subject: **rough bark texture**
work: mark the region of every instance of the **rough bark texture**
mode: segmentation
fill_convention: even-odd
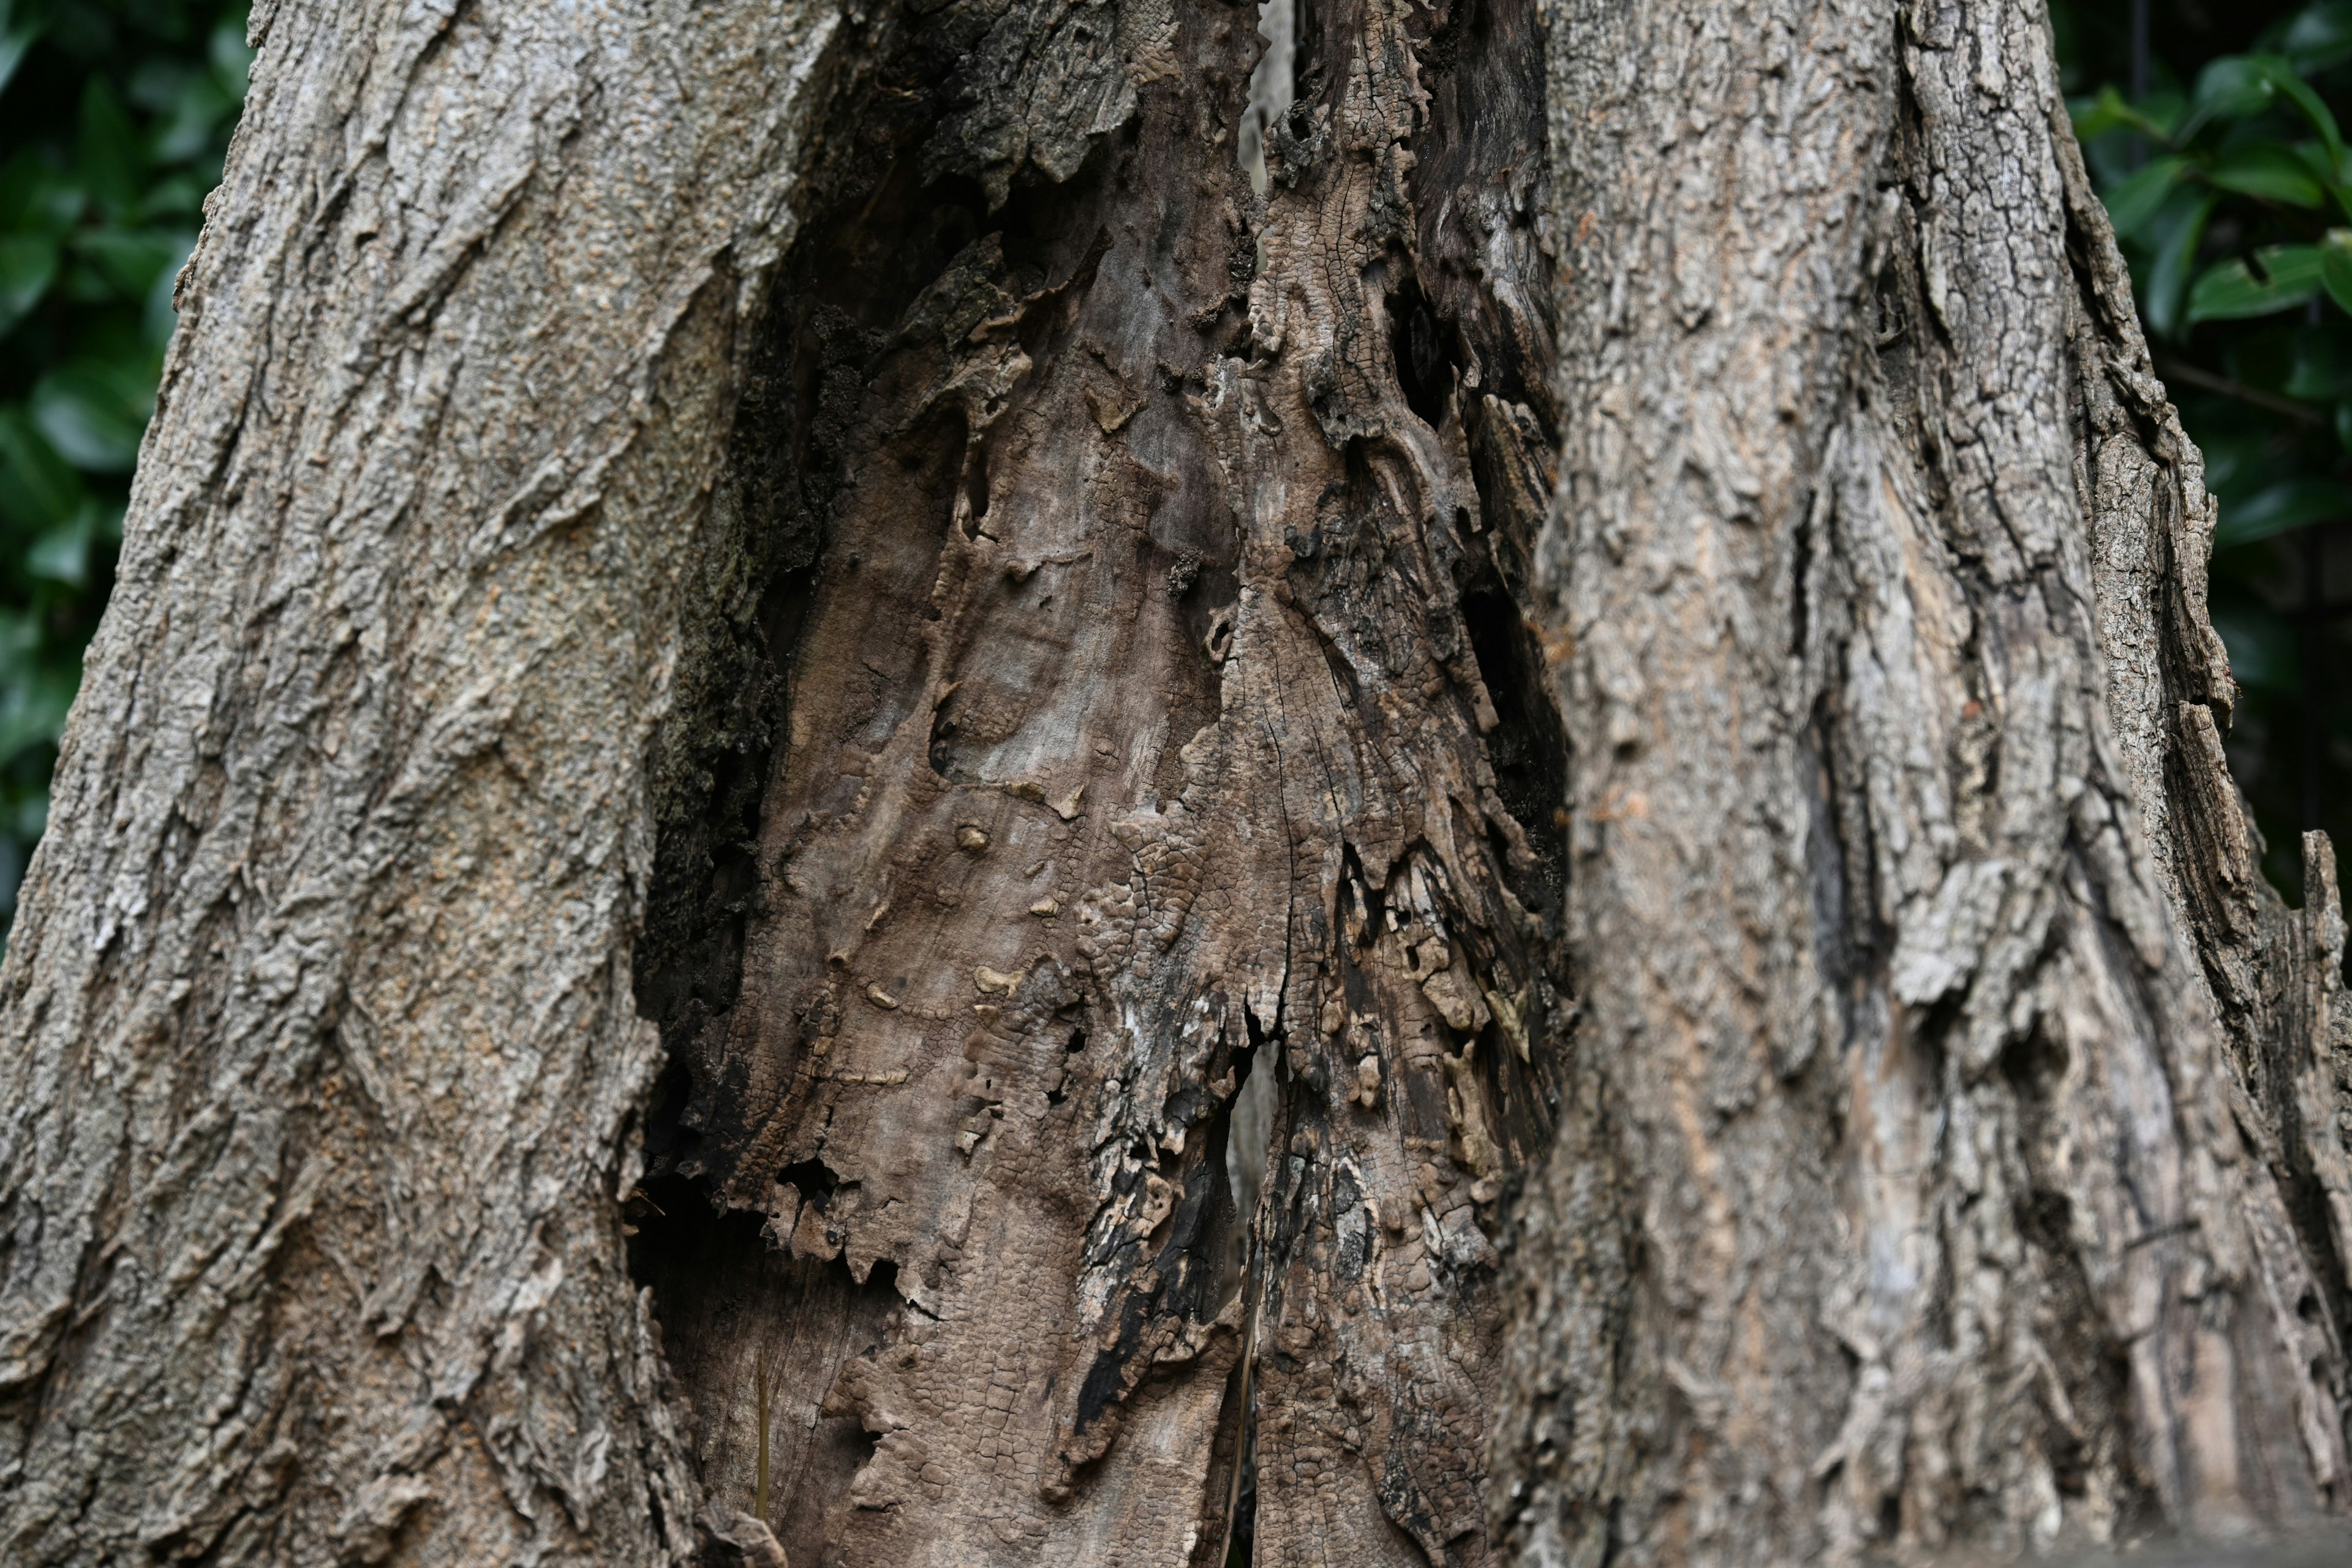
[[[1832,1562],[2282,1528],[2341,1507],[2346,1485],[2338,919],[2330,901],[2292,915],[2263,887],[2218,742],[2231,692],[2201,601],[2211,504],[2137,338],[2125,277],[2071,142],[2039,6],[2018,3],[1622,7],[1570,0],[1549,34],[1562,261],[1563,492],[1542,552],[1572,759],[1570,943],[1584,1005],[1560,1142],[1519,1237],[1519,1327],[1494,1495],[1497,1521],[1530,1563]]]
[[[2344,1504],[2352,1058],[2331,858],[2315,838],[2307,910],[2269,895],[2219,748],[2231,693],[2200,604],[2212,506],[2134,329],[2126,283],[2071,144],[2033,4],[1329,0],[1301,10],[1293,101],[1265,116],[1262,195],[1236,162],[1257,16],[1223,0],[944,0],[818,8],[284,4],[257,12],[256,93],[195,262],[124,554],[0,987],[0,1541],[10,1562],[1219,1564],[1238,1537],[1261,1564],[1852,1561],[2284,1527]],[[1263,1153],[1231,1132],[1249,1082],[1274,1105]]]
[[[691,1551],[695,1484],[672,1426],[652,1327],[624,1267],[625,1125],[658,1062],[656,1033],[631,1007],[631,950],[652,849],[646,740],[670,689],[679,598],[751,342],[750,314],[790,234],[787,191],[807,72],[834,20],[818,9],[750,4],[646,15],[599,5],[321,4],[257,7],[251,105],[180,298],[184,314],[141,465],[116,595],[92,652],[0,988],[0,1556],[11,1563],[667,1562]]]

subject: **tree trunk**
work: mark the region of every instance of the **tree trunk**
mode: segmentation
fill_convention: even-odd
[[[1099,1563],[1841,1561],[2290,1528],[2343,1507],[2352,1184],[2338,1131],[2352,1058],[2326,845],[2302,912],[2270,895],[2219,749],[2231,689],[2201,604],[2211,503],[2137,337],[2126,279],[2076,160],[2035,5],[1318,0],[1298,15],[1296,101],[1265,125],[1263,195],[1237,161],[1256,17],[1221,0],[966,0],[860,10],[288,4],[257,11],[255,93],[194,263],[108,612],[6,962],[0,1139],[0,1535],[13,1562]]]
[[[690,1552],[696,1486],[662,1384],[655,1331],[625,1271],[618,1201],[632,1183],[631,1125],[660,1053],[631,1004],[631,952],[652,852],[646,741],[675,684],[679,611],[767,280],[793,229],[788,197],[813,65],[838,22],[818,9],[724,4],[659,20],[546,6],[257,5],[250,105],[179,298],[183,313],[139,472],[116,592],[90,655],[1,984],[7,1046],[0,1061],[0,1556],[12,1563],[662,1562]]]
[[[1987,0],[1913,5],[1621,6],[1576,0],[1548,37],[1562,256],[1563,489],[1540,552],[1571,758],[1570,950],[1582,1004],[1559,1145],[1521,1223],[1517,1312],[1495,1488],[1497,1518],[1527,1563],[1790,1563],[2105,1543],[2170,1526],[2222,1537],[2294,1526],[2346,1502],[2346,1012],[2337,997],[2343,943],[2326,841],[2305,842],[2312,906],[2290,914],[2263,884],[2218,741],[2233,693],[2202,603],[2213,505],[2138,336],[2126,278],[2071,139],[2039,6]]]

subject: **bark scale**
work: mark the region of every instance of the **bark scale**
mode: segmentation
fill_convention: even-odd
[[[2201,604],[2211,504],[2134,330],[2126,284],[2073,152],[2035,5],[1333,0],[1302,9],[1294,102],[1266,120],[1263,196],[1236,166],[1255,8],[1204,0],[970,0],[898,7],[320,6],[262,9],[255,95],[194,268],[124,556],[7,963],[0,1148],[0,1503],[11,1560],[752,1562],[1221,1563],[1240,1531],[1262,1563],[1833,1561],[2279,1527],[2341,1505],[2352,1187],[2338,1127],[2352,1065],[2333,900],[2288,912],[2263,888],[2218,746],[2231,692]],[[1252,1077],[1275,1086],[1267,1147],[1235,1148],[1234,1102]],[[1254,1215],[1227,1197],[1234,1160],[1264,1161]]]

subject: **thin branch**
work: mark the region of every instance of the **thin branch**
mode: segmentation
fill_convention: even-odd
[[[2176,381],[2219,394],[2315,426],[2327,424],[2327,416],[2294,400],[2250,387],[2240,382],[2168,359],[2155,362],[2158,375],[2168,381]]]

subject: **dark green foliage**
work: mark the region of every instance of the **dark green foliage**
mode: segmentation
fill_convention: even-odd
[[[50,5],[0,2],[0,929],[12,911],[24,858],[41,829],[57,735],[79,679],[81,656],[105,601],[133,464],[173,319],[170,291],[201,224],[201,201],[215,182],[246,84],[245,5],[206,0],[58,0]]]
[[[2268,842],[2267,871],[2292,896],[2299,889],[2298,830],[2325,826],[2341,846],[2352,832],[2352,164],[2340,116],[2352,113],[2352,0],[2293,6],[2160,0],[2152,6],[2145,92],[2130,92],[2129,0],[2053,4],[2057,48],[2077,132],[2126,256],[2159,373],[2208,461],[2207,484],[2221,500],[2210,605],[2242,693],[2231,758]]]

